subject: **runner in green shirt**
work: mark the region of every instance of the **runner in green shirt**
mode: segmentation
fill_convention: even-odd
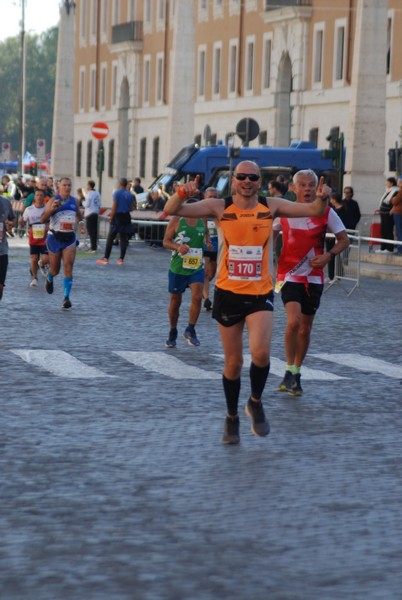
[[[199,346],[200,342],[196,336],[195,327],[201,308],[204,281],[203,242],[212,247],[209,238],[208,228],[204,219],[193,218],[173,217],[167,226],[163,242],[163,247],[173,250],[169,270],[169,285],[170,301],[168,311],[170,326],[169,336],[165,344],[166,348],[176,348],[177,326],[182,296],[188,286],[191,291],[191,302],[189,310],[189,321],[183,335],[189,345]]]

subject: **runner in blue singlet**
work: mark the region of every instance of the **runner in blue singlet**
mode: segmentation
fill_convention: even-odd
[[[73,282],[73,267],[75,259],[78,242],[76,236],[76,228],[77,224],[81,218],[81,213],[78,201],[70,195],[71,189],[71,180],[67,177],[63,177],[59,183],[59,194],[48,202],[41,218],[42,223],[49,222],[49,230],[47,240],[50,268],[46,280],[46,289],[49,294],[53,293],[54,286],[53,281],[54,277],[59,274],[61,263],[63,261],[63,273],[64,299],[62,305],[63,309],[71,308],[70,294]]]

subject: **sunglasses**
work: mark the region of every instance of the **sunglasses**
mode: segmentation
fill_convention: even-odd
[[[234,176],[237,180],[241,181],[245,181],[248,178],[250,181],[255,182],[259,180],[260,178],[260,176],[256,174],[250,173],[252,174],[244,173],[238,173],[234,174]]]

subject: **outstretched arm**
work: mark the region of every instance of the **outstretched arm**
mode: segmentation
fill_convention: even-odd
[[[331,188],[324,183],[324,177],[321,177],[317,188],[315,201],[310,203],[296,202],[287,201],[287,200],[275,197],[267,198],[269,207],[273,213],[273,217],[280,216],[291,218],[292,217],[298,217],[319,216],[323,215],[327,207],[327,202],[331,193]]]
[[[198,193],[199,180],[199,176],[197,175],[194,181],[190,181],[187,183],[180,185],[177,190],[167,201],[163,210],[168,214],[189,217],[198,217],[203,218],[220,216],[222,210],[225,202],[215,199],[217,198],[210,198],[189,204],[186,204],[186,200]]]

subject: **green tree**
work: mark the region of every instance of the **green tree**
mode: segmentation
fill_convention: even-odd
[[[34,155],[36,151],[36,140],[40,138],[45,139],[47,151],[51,149],[57,51],[57,44],[58,28],[52,28],[39,35],[26,34],[26,70],[25,133],[26,149]],[[19,35],[0,43],[0,142],[10,142],[12,150],[18,152],[20,144],[19,136],[20,128],[20,84],[21,62],[21,40]]]

